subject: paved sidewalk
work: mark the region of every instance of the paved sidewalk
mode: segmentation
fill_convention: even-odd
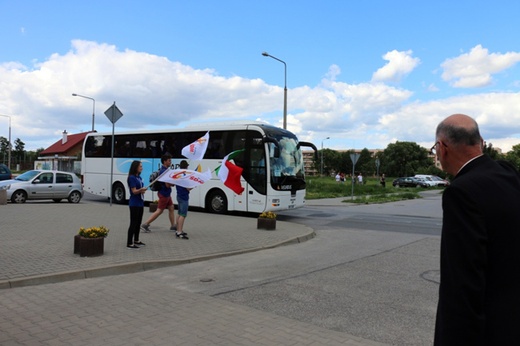
[[[176,239],[169,227],[167,215],[161,215],[152,225],[152,233],[143,233],[140,239],[148,245],[138,250],[127,250],[126,235],[129,219],[128,207],[83,201],[78,205],[41,202],[19,205],[0,205],[0,231],[3,239],[0,245],[0,289],[0,318],[0,345],[247,345],[382,345],[376,342],[282,317],[215,298],[173,288],[170,283],[174,279],[165,275],[159,279],[149,280],[143,271],[184,263],[296,243],[310,239],[315,235],[312,229],[289,222],[278,222],[276,231],[257,230],[255,218],[215,215],[190,211],[185,227],[190,236],[189,240]],[[105,252],[103,256],[88,258],[73,254],[73,237],[81,226],[86,227],[104,225],[111,230],[105,241]],[[150,214],[146,209],[145,218]]]
[[[278,221],[276,231],[257,230],[255,217],[219,215],[190,211],[186,220],[185,229],[189,236],[190,240],[178,239],[170,229],[168,217],[165,211],[151,226],[152,233],[141,232],[140,239],[146,246],[138,250],[131,250],[126,248],[127,231],[129,223],[129,213],[128,206],[95,202],[83,201],[79,204],[43,202],[0,205],[0,213],[2,240],[0,247],[0,288],[6,288],[64,281],[75,279],[129,273],[241,253],[300,242],[314,237],[314,231],[310,228],[292,223]],[[90,227],[104,225],[110,229],[109,236],[105,240],[105,250],[102,256],[88,258],[73,254],[73,240],[80,227]],[[152,214],[145,208],[144,221]]]

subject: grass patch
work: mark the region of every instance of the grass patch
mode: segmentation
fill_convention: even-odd
[[[345,197],[346,202],[360,203],[363,204],[382,203],[409,199],[422,198],[419,194],[420,188],[396,188],[391,185],[393,178],[387,178],[387,183],[385,189],[380,185],[378,179],[372,178],[366,179],[364,185],[356,184],[352,185],[350,181],[342,183],[337,183],[334,178],[328,177],[309,177],[307,180],[307,191],[306,199],[310,200],[315,199]]]
[[[391,202],[412,199],[421,198],[418,192],[397,192],[399,193],[379,195],[359,196],[356,197],[352,200],[346,199],[345,202],[361,204],[374,204]]]

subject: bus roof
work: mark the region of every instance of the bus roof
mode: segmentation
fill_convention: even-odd
[[[116,135],[127,134],[140,134],[163,133],[193,131],[212,131],[231,130],[242,129],[251,125],[267,129],[270,131],[284,131],[291,132],[260,121],[247,121],[239,120],[241,121],[225,122],[203,123],[188,124],[184,127],[167,128],[149,129],[137,131],[125,131],[115,132]],[[87,135],[90,137],[98,135],[107,135],[112,133],[105,132],[101,133],[96,132],[92,132]]]

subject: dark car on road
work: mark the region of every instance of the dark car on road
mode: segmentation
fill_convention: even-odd
[[[402,177],[395,179],[391,184],[395,187],[423,187],[425,188],[429,186],[426,182],[418,178],[412,177]]]
[[[0,164],[0,181],[12,179],[12,173],[7,165],[3,164]]]

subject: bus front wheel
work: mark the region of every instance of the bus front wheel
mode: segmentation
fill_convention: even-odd
[[[206,209],[210,212],[212,213],[223,214],[227,212],[227,200],[226,196],[224,192],[220,190],[213,190],[208,196],[206,202]]]
[[[118,204],[123,204],[125,201],[126,200],[125,195],[125,190],[124,186],[120,183],[116,183],[113,185],[112,192],[112,201]]]

